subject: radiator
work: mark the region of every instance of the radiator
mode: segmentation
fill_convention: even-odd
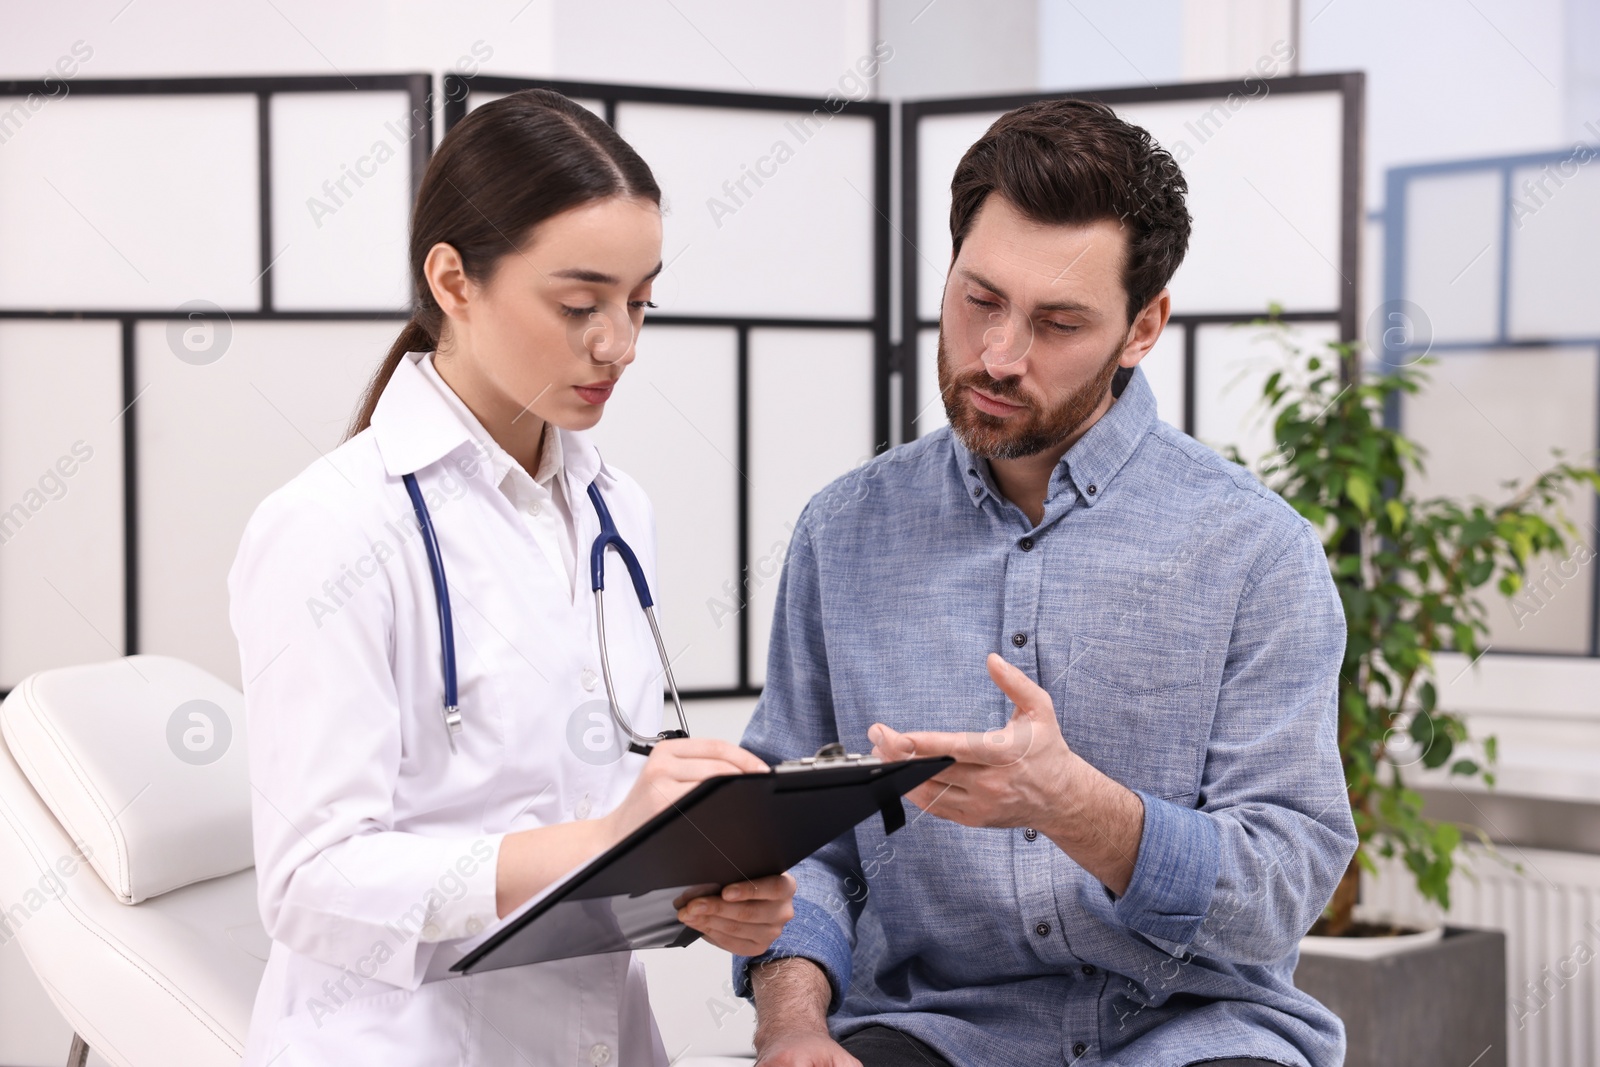
[[[1507,933],[1509,1066],[1514,1067],[1600,1067],[1600,856],[1502,846],[1497,849],[1502,860],[1521,864],[1522,872],[1513,871],[1480,848],[1471,845],[1451,884],[1452,907],[1445,920],[1456,925],[1498,929]],[[1417,919],[1437,918],[1439,911],[1419,898],[1410,874],[1399,862],[1379,859],[1380,877],[1363,877],[1362,907],[1365,912]]]

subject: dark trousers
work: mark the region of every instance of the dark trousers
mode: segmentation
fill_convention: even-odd
[[[842,1039],[841,1046],[860,1061],[864,1067],[951,1067],[950,1063],[928,1045],[907,1033],[880,1025],[870,1025]]]
[[[928,1045],[907,1033],[880,1025],[870,1025],[844,1038],[840,1043],[845,1050],[862,1062],[863,1067],[951,1067],[950,1063]],[[1269,1060],[1235,1059],[1198,1061],[1190,1067],[1279,1067]]]

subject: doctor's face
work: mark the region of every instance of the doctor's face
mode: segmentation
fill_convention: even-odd
[[[1122,267],[1129,243],[1120,225],[1110,218],[1078,225],[1038,223],[1024,216],[1008,200],[992,193],[977,213],[948,274],[941,313],[937,366],[942,398],[952,429],[973,453],[991,459],[1017,459],[1069,444],[1111,405],[1110,384],[1117,367],[1137,364],[1161,328],[1148,329],[1146,308],[1130,328]],[[1165,292],[1151,306],[1164,304]]]
[[[611,197],[573,207],[536,225],[518,251],[501,257],[486,285],[469,287],[469,298],[448,325],[469,360],[479,389],[516,418],[524,411],[565,430],[583,430],[598,422],[614,386],[634,357],[637,337],[661,262],[662,226],[659,206],[649,200]]]

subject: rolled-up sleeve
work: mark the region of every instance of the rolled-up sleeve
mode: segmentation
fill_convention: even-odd
[[[810,531],[810,505],[802,515],[789,546],[777,594],[764,690],[741,744],[770,762],[814,753],[821,745],[838,740],[828,669],[817,561]],[[803,957],[814,961],[826,975],[832,989],[828,1013],[836,1011],[851,983],[855,925],[867,892],[853,833],[846,833],[796,866],[791,872],[796,879],[795,914],[768,951],[756,957],[734,956],[733,979],[736,995],[751,997],[749,967],[780,958]]]
[[[1135,866],[1127,891],[1113,906],[1117,917],[1125,924],[1173,954],[1181,953],[1203,922],[1214,895],[1219,869],[1218,830],[1209,816],[1136,789],[1144,807],[1143,824]]]
[[[353,519],[292,485],[267,498],[251,517],[229,575],[230,620],[239,644],[249,742],[253,830],[260,914],[268,936],[307,956],[401,987],[416,989],[438,942],[472,936],[497,919],[494,884],[502,834],[426,835],[395,830],[395,796],[400,774],[402,713],[393,670],[394,596],[382,569],[360,584],[326,587],[371,555],[372,545]]]
[[[1358,843],[1337,743],[1338,678],[1346,640],[1344,614],[1320,543],[1310,526],[1302,522],[1277,552],[1259,563],[1242,590],[1205,758],[1199,803],[1192,808],[1140,793],[1145,810],[1140,849],[1128,889],[1112,906],[1121,923],[1172,955],[1195,954],[1239,964],[1267,964],[1286,957],[1326,907]]]

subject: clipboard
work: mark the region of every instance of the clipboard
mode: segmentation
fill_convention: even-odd
[[[701,934],[677,922],[676,911],[692,897],[717,893],[728,883],[782,873],[878,812],[889,834],[906,824],[902,796],[955,761],[949,756],[894,761],[789,767],[762,773],[710,777],[613,847],[528,902],[449,968],[452,972],[469,973],[594,954],[691,944]]]

